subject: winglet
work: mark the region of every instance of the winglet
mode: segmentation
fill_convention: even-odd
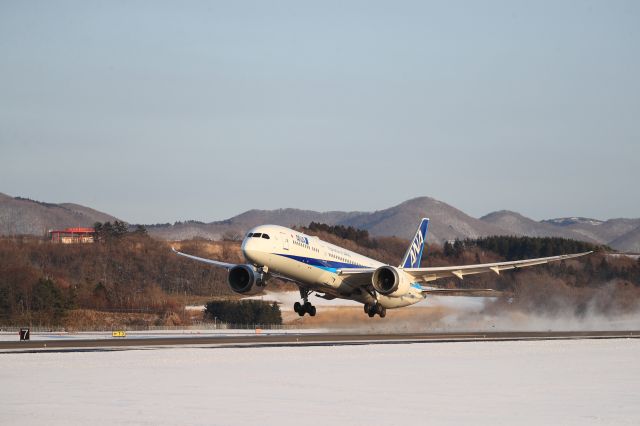
[[[399,267],[402,268],[416,268],[420,266],[420,264],[423,252],[429,220],[428,218],[423,218],[412,240],[411,244],[408,248]]]

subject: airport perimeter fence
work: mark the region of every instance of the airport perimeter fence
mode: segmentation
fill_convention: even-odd
[[[296,330],[305,328],[300,325],[294,324],[256,324],[252,323],[238,324],[200,322],[182,326],[130,325],[121,325],[106,327],[90,327],[86,328],[80,327],[66,328],[61,326],[39,325],[7,326],[0,326],[0,333],[18,333],[21,328],[29,328],[32,333],[62,333],[85,332],[110,332],[115,330],[136,331],[156,331],[160,332],[201,331],[228,330]]]

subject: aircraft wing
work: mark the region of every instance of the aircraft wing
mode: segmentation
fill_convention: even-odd
[[[514,261],[470,265],[420,268],[407,268],[402,271],[410,275],[419,282],[428,282],[447,277],[456,277],[462,280],[465,275],[469,275],[489,272],[493,272],[497,274],[504,270],[516,269],[579,257],[592,253],[592,251],[581,253],[555,256]]]
[[[455,277],[461,279],[466,275],[476,274],[488,272],[493,272],[497,274],[504,270],[516,269],[579,257],[592,253],[592,251],[582,253],[563,255],[514,261],[469,265],[419,268],[399,268],[403,271],[411,276],[418,282],[428,282],[447,277]],[[356,276],[363,279],[363,283],[371,279],[371,275],[375,272],[375,268],[351,268],[347,269],[341,269],[336,272],[340,275],[351,276]],[[429,289],[425,289],[426,292],[436,292]]]
[[[176,250],[172,246],[172,251],[181,256],[205,263],[211,264],[228,270],[237,265],[233,264],[214,260],[199,257],[180,252]]]
[[[238,265],[236,264],[228,263],[220,261],[203,258],[188,254],[180,252],[176,250],[172,246],[172,251],[177,254],[184,257],[201,262],[209,264],[223,268],[229,270]],[[286,281],[292,282],[298,284],[298,282],[292,279],[282,275],[270,273],[270,276],[281,279],[281,280]]]

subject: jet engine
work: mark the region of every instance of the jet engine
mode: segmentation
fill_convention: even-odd
[[[406,274],[397,268],[389,266],[382,266],[377,269],[372,276],[372,284],[375,290],[382,295],[391,296],[401,296],[408,293],[411,284]]]
[[[244,294],[250,292],[254,285],[258,285],[259,286],[264,285],[265,279],[264,274],[255,269],[252,265],[243,264],[245,265],[238,265],[231,268],[228,274],[228,283],[232,290],[237,293]]]

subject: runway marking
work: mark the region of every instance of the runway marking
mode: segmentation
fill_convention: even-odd
[[[640,338],[640,331],[593,331],[591,332],[531,332],[441,333],[379,334],[355,334],[351,333],[337,334],[272,334],[260,335],[175,337],[73,340],[55,340],[0,342],[0,353],[72,352],[98,352],[129,350],[143,350],[185,346],[204,348],[248,348],[271,347],[332,346],[355,345],[401,344],[433,343],[525,341],[552,340],[602,339]]]

